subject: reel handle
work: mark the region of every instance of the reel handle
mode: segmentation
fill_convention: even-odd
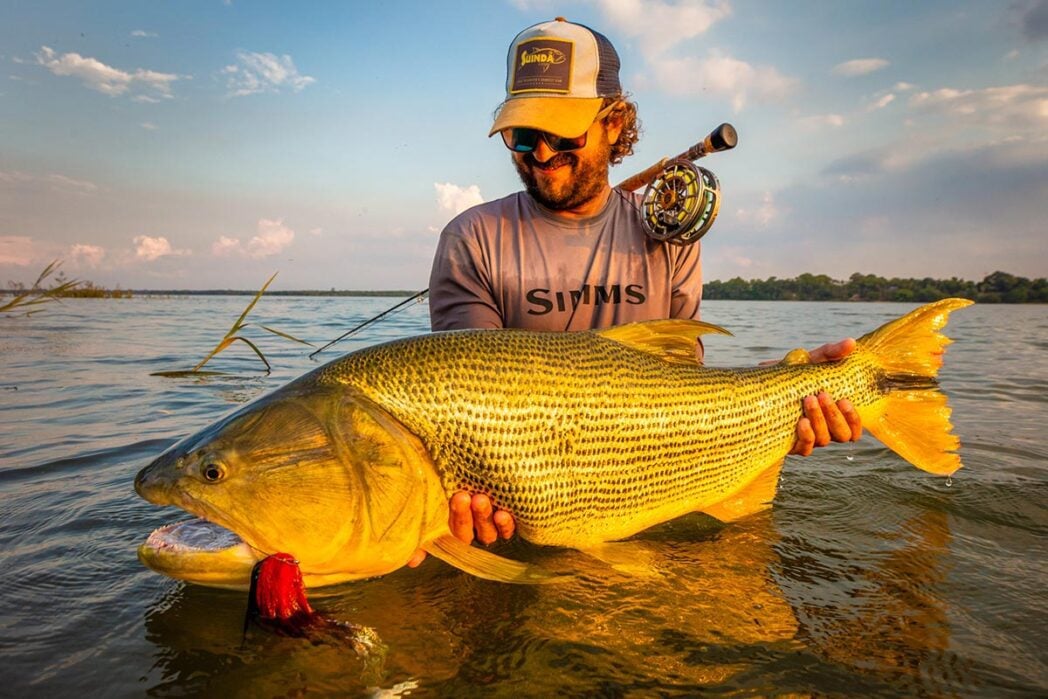
[[[738,137],[735,129],[730,123],[723,123],[715,129],[702,140],[674,158],[663,158],[659,162],[621,182],[618,187],[626,191],[634,191],[651,183],[665,167],[666,163],[673,159],[685,159],[691,161],[699,159],[711,153],[732,149],[737,145]]]

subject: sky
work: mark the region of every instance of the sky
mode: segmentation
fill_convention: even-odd
[[[504,94],[506,50],[514,35],[529,25],[561,16],[594,28],[610,38],[622,58],[622,82],[639,106],[643,134],[633,156],[611,170],[613,183],[686,148],[724,121],[737,127],[739,146],[701,161],[721,180],[721,214],[701,244],[705,279],[793,277],[806,272],[844,279],[857,272],[892,277],[981,279],[997,269],[1033,279],[1048,274],[1048,0],[805,1],[691,0],[481,0],[464,2],[200,0],[106,1],[0,0],[0,284],[32,281],[48,262],[60,258],[64,274],[108,287],[131,289],[257,289],[276,271],[272,289],[424,289],[440,230],[458,211],[521,189],[503,143],[486,135]]]

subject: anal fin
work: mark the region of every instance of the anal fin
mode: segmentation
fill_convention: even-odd
[[[582,549],[583,552],[607,564],[615,570],[634,577],[646,578],[657,577],[659,574],[655,566],[655,554],[649,547],[638,541],[626,541],[624,542],[606,542]]]
[[[566,581],[571,579],[571,575],[561,575],[545,570],[540,567],[511,560],[465,543],[448,533],[440,536],[424,544],[422,548],[439,559],[463,571],[484,579],[496,581],[523,584],[535,584]]]
[[[722,501],[711,506],[705,507],[701,511],[723,522],[731,522],[761,511],[770,508],[776,494],[782,466],[784,459],[779,461],[759,474],[753,481],[741,490]]]

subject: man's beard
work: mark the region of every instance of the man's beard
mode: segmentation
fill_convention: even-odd
[[[590,153],[590,157],[584,160],[572,152],[559,152],[544,164],[538,163],[532,153],[525,154],[520,158],[513,158],[513,162],[528,194],[545,207],[552,210],[568,210],[576,208],[588,202],[602,193],[607,183],[607,170],[610,159],[610,145],[602,138],[600,147]],[[572,176],[564,186],[552,187],[547,183],[541,186],[532,169],[554,168],[563,165],[570,166]]]

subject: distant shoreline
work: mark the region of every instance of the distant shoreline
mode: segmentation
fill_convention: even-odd
[[[855,273],[846,280],[836,280],[824,274],[816,275],[805,273],[790,279],[771,278],[745,280],[738,276],[726,281],[714,280],[703,283],[703,300],[787,301],[903,302],[926,303],[948,297],[963,297],[982,303],[1048,303],[1048,279],[1043,277],[1032,280],[997,270],[979,281],[962,280],[955,277],[946,280],[889,278]],[[0,297],[7,293],[31,297],[35,294],[67,298],[81,297],[106,298],[191,296],[258,296],[261,292],[254,289],[107,289],[82,280],[74,288],[58,293],[56,289],[26,289],[20,284],[9,283],[9,289],[0,289]],[[265,295],[283,297],[312,297],[405,298],[425,295],[426,291],[399,289],[371,290],[306,289],[292,290],[269,290],[263,287]],[[41,281],[57,263],[52,263],[37,282]],[[71,285],[59,275],[55,281]]]

